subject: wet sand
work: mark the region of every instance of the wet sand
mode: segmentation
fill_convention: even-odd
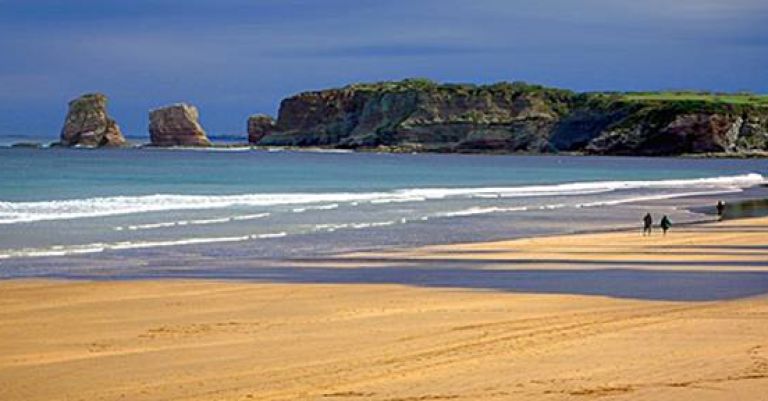
[[[347,255],[351,259],[362,260],[380,258],[389,260],[454,261],[470,260],[476,263],[487,263],[486,268],[508,268],[515,264],[535,265],[539,269],[582,269],[586,264],[595,269],[623,267],[646,270],[664,270],[668,269],[694,271],[768,271],[768,217],[728,220],[721,222],[674,226],[666,236],[656,227],[651,236],[642,236],[640,230],[634,231],[603,232],[591,234],[567,235],[478,243],[432,246],[379,253]]]
[[[753,296],[681,302],[634,295],[616,296],[610,292],[536,293],[538,286],[522,291],[463,286],[344,283],[279,283],[194,280],[77,281],[55,280],[13,280],[0,282],[0,400],[451,400],[617,399],[622,400],[764,400],[768,387],[768,289],[757,275]],[[665,238],[624,232],[434,247],[378,254],[350,255],[343,268],[359,262],[362,271],[388,264],[413,263],[425,278],[444,264],[473,262],[477,271],[502,273],[520,269],[533,274],[567,270],[570,262],[579,267],[571,272],[610,272],[617,266],[643,273],[758,274],[768,272],[768,218],[677,228]]]

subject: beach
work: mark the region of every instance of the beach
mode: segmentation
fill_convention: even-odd
[[[768,401],[768,74],[768,1],[683,1],[663,3],[620,1],[246,1],[240,0],[0,1],[0,94],[0,401],[580,401]]]
[[[396,265],[428,278],[433,270],[460,262],[478,272],[592,274],[638,272],[645,274],[692,274],[722,278],[748,273],[753,292],[729,292],[729,288],[714,287],[713,296],[680,297],[698,284],[679,280],[651,282],[649,286],[677,285],[660,293],[633,286],[586,291],[562,285],[507,287],[454,285],[417,281],[410,285],[400,283],[292,282],[278,276],[273,280],[156,279],[104,281],[23,279],[0,281],[0,399],[7,400],[489,400],[592,399],[649,400],[764,400],[768,385],[768,285],[768,217],[676,227],[666,236],[643,237],[637,230],[436,246],[350,254],[314,262],[331,271],[364,270]]]

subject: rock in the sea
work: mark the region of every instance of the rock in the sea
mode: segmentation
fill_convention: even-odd
[[[43,144],[38,142],[17,142],[19,143],[14,143],[9,147],[14,148],[20,148],[35,149],[39,149],[43,148]]]
[[[98,93],[84,95],[70,102],[69,109],[64,126],[61,132],[60,141],[61,145],[66,146],[101,147],[110,147],[121,146],[125,144],[125,140],[116,122],[107,114],[107,96]]]
[[[276,122],[271,116],[260,114],[249,117],[247,126],[248,138],[249,143],[256,144],[264,137],[275,131],[276,127]]]
[[[151,143],[152,146],[166,147],[175,146],[212,146],[199,122],[199,114],[197,108],[191,105],[181,103],[156,109],[150,112],[150,124],[149,128]]]

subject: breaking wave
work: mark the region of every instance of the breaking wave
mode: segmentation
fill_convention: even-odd
[[[226,223],[236,221],[243,221],[259,219],[269,217],[272,213],[257,213],[259,214],[239,215],[221,218],[209,219],[187,220],[183,220],[167,222],[163,222],[144,224],[121,226],[114,227],[114,231],[122,231],[127,230],[131,231],[146,230],[193,225],[202,225]]]
[[[207,237],[154,241],[130,241],[110,243],[96,243],[81,245],[55,246],[48,248],[31,249],[9,250],[0,253],[0,259],[6,259],[16,257],[43,257],[73,255],[79,254],[98,253],[111,250],[123,250],[147,248],[190,245],[235,242],[240,242],[250,240],[260,240],[287,237],[287,232],[277,232],[279,233],[255,234],[238,236],[222,237]]]
[[[355,205],[363,203],[378,204],[409,202],[420,202],[450,198],[497,198],[565,196],[607,193],[621,190],[640,189],[686,189],[709,190],[715,193],[719,191],[737,191],[744,188],[765,183],[766,179],[760,174],[752,173],[740,175],[692,179],[678,179],[647,181],[616,181],[582,182],[546,185],[533,185],[513,187],[445,188],[419,188],[374,192],[302,193],[278,193],[230,195],[193,195],[161,194],[138,196],[122,196],[30,202],[0,202],[0,224],[10,224],[40,221],[61,220],[168,211],[221,209],[231,207],[246,207],[295,206],[294,212],[337,208],[340,204]],[[173,222],[147,224],[143,229],[158,228]],[[208,224],[226,222],[222,219],[201,220],[198,224]]]

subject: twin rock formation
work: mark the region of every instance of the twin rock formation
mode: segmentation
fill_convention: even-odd
[[[115,147],[124,146],[126,142],[116,122],[108,116],[106,95],[96,93],[84,95],[70,102],[69,109],[61,135],[60,144],[69,147],[77,146],[82,147]],[[177,146],[212,146],[199,122],[198,110],[193,106],[185,104],[176,104],[151,111],[149,116],[150,122],[149,128],[151,145],[164,147]]]
[[[352,85],[343,88],[301,93],[282,101],[277,120],[263,114],[248,118],[248,140],[251,144],[265,146],[313,146],[400,151],[467,152],[575,152],[616,155],[674,155],[688,153],[732,153],[768,151],[768,102],[763,98],[743,96],[736,101],[724,102],[713,96],[638,96],[616,93],[581,93],[520,83],[502,83],[491,85],[438,84],[425,80]],[[97,94],[84,96],[72,102],[61,139],[63,145],[102,146],[119,146],[125,142],[116,124],[106,113],[106,97]],[[207,146],[211,144],[199,123],[197,109],[181,104],[154,110],[150,114],[151,144],[157,146]]]

